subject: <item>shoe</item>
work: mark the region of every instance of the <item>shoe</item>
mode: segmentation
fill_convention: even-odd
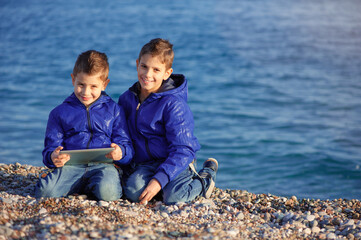
[[[218,168],[218,161],[216,159],[212,158],[208,158],[204,163],[203,166],[203,168],[209,168],[213,170],[215,172],[217,172]]]
[[[205,179],[209,179],[209,186],[207,190],[206,192],[205,190],[204,196],[205,198],[209,198],[211,195],[215,187],[215,183],[213,179],[211,174],[207,172],[201,171],[199,175],[201,178]],[[210,158],[206,160],[203,165],[203,169],[206,168],[208,168],[214,171],[215,172],[217,172],[218,168],[218,164],[217,160],[213,158]]]

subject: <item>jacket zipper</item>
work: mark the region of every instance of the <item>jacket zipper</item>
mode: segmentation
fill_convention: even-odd
[[[151,152],[150,151],[148,139],[139,131],[138,126],[138,117],[139,109],[141,105],[140,100],[136,108],[135,124],[136,128],[136,130],[140,135],[144,137],[145,141],[145,147],[148,154],[153,161],[155,159]]]
[[[90,116],[90,112],[89,110],[91,105],[87,106],[89,107],[86,107],[87,114],[87,118],[90,134],[90,138],[87,144],[87,147],[86,148],[88,149],[93,136],[93,131],[91,125]]]

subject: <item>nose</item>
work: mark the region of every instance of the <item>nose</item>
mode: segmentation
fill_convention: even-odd
[[[145,72],[145,74],[147,77],[151,77],[151,70],[150,69],[146,69]]]
[[[82,90],[83,95],[87,96],[90,92],[90,88],[88,87],[84,87]]]

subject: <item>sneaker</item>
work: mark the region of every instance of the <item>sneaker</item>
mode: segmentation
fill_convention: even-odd
[[[209,179],[210,183],[208,188],[204,195],[205,198],[209,198],[214,189],[215,185],[215,183],[213,179],[212,178],[211,174],[207,172],[201,171],[199,175],[201,178],[205,179]],[[217,172],[218,168],[218,164],[217,160],[213,158],[210,158],[206,160],[203,165],[203,169],[206,168],[208,168],[214,171],[215,172]]]
[[[204,163],[203,166],[203,168],[209,168],[213,170],[215,172],[217,172],[218,168],[218,161],[216,159],[212,158],[208,158]]]

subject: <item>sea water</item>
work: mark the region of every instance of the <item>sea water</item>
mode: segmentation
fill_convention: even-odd
[[[327,199],[340,198],[361,198],[361,3],[357,0],[330,0],[310,1],[283,0],[167,1],[142,0],[132,1],[61,1],[19,0],[0,2],[0,162],[28,164],[42,166],[43,141],[49,112],[66,98],[73,90],[70,74],[78,54],[89,49],[95,49],[107,53],[110,64],[110,82],[106,92],[115,100],[137,80],[135,61],[142,46],[152,38],[160,37],[168,39],[174,44],[175,55],[174,72],[185,74],[189,82],[188,103],[194,114],[195,133],[203,148],[197,153],[198,169],[209,156],[218,159],[220,165],[216,183],[219,188],[242,189],[257,193],[269,193],[284,196]]]

